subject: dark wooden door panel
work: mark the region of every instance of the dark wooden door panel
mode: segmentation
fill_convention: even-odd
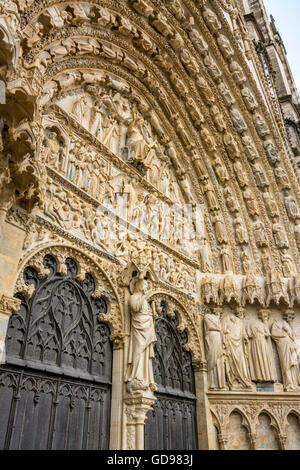
[[[19,296],[22,302],[20,311],[10,318],[6,341],[7,365],[0,367],[0,449],[51,449],[55,450],[108,449],[109,441],[112,359],[112,348],[109,338],[110,333],[107,326],[98,322],[98,315],[107,311],[106,301],[102,298],[94,299],[95,282],[88,273],[83,281],[77,281],[77,264],[71,259],[66,260],[67,274],[58,273],[55,259],[47,255],[44,259],[44,266],[50,271],[47,277],[40,279],[33,268],[26,268],[24,272],[24,280],[26,284],[34,284],[35,291],[29,300]]]
[[[50,449],[56,450],[107,449],[109,444],[110,385],[96,386],[88,383],[62,380],[50,375],[39,375],[18,370],[13,370],[3,366],[0,370],[0,443],[1,449],[24,450],[33,449],[37,450]]]
[[[145,450],[192,450],[197,449],[196,397],[195,392],[195,383],[191,355],[183,348],[187,341],[187,334],[178,332],[178,319],[176,312],[172,312],[172,317],[168,316],[168,305],[162,301],[162,313],[156,322],[155,326],[157,341],[155,348],[155,357],[153,361],[153,367],[155,380],[158,386],[157,399],[153,407],[153,411],[148,412],[145,427]]]

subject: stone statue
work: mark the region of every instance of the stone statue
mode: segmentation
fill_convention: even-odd
[[[202,15],[203,13],[203,17],[207,25],[211,32],[211,33],[216,34],[222,28],[221,24],[218,19],[215,13],[210,9],[206,7],[204,8]]]
[[[290,184],[289,179],[284,169],[281,167],[279,163],[276,163],[275,166],[274,173],[276,177],[280,189],[285,190],[291,189],[291,185]]]
[[[242,96],[244,101],[247,108],[250,112],[254,111],[258,106],[258,104],[254,96],[248,87],[244,87],[241,91]]]
[[[283,248],[289,248],[289,243],[285,232],[284,229],[280,223],[278,218],[274,218],[274,222],[272,228],[273,233],[275,242],[277,247],[282,249]]]
[[[235,61],[231,61],[229,68],[235,81],[241,86],[247,81],[247,79],[243,70],[239,63]]]
[[[248,136],[243,136],[242,139],[245,148],[245,152],[247,157],[250,162],[254,162],[255,160],[259,158],[259,156],[257,151],[255,147],[252,139]]]
[[[275,166],[276,162],[278,165],[280,162],[280,157],[279,157],[277,148],[271,140],[266,140],[263,144],[264,147],[270,164],[273,166]]]
[[[224,320],[223,331],[225,341],[226,359],[225,358],[226,366],[226,373],[228,380],[229,386],[231,390],[243,388],[241,389],[248,389],[252,388],[249,368],[247,362],[247,350],[248,340],[242,319],[233,314],[229,314]]]
[[[265,228],[265,224],[257,217],[259,216],[255,216],[253,226],[253,230],[257,246],[262,247],[268,246],[268,242],[267,235]]]
[[[279,356],[285,392],[299,390],[300,384],[300,379],[299,360],[297,352],[297,345],[295,341],[295,337],[288,322],[284,320],[275,320],[271,328],[271,335],[277,347]]]
[[[270,134],[270,131],[265,120],[264,119],[260,114],[256,113],[253,118],[254,124],[258,133],[260,137],[265,137],[265,136]]]
[[[234,51],[229,40],[225,35],[221,34],[219,34],[217,38],[217,42],[220,48],[225,59],[227,60],[234,56]]]
[[[225,357],[223,337],[220,319],[220,310],[222,309],[214,308],[212,314],[206,314],[204,317],[205,345],[206,345],[208,373],[210,381],[210,390],[226,390],[225,371]]]
[[[131,283],[131,289],[132,293],[129,300],[129,304],[131,315],[131,327],[128,358],[128,368],[125,380],[127,383],[127,388],[131,393],[145,391],[156,391],[156,386],[154,380],[152,364],[152,359],[154,356],[154,345],[157,340],[154,327],[154,313],[146,299],[146,294],[148,287],[146,279],[136,278]]]
[[[271,356],[271,352],[268,340],[270,337],[270,331],[265,323],[258,319],[249,325],[248,324],[247,332],[250,342],[250,372],[252,381],[260,383],[267,382],[275,382],[273,371]]]
[[[243,134],[246,130],[247,132],[248,127],[243,117],[239,111],[238,109],[232,109],[230,113],[230,114],[233,124],[235,128],[238,133]]]

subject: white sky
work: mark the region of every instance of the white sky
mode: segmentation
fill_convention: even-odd
[[[288,56],[289,63],[294,76],[299,93],[300,91],[300,24],[300,0],[264,0],[267,12],[273,15],[275,20],[276,26],[283,40]]]

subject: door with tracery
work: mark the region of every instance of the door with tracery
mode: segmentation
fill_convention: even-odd
[[[106,325],[98,321],[98,313],[107,313],[107,305],[104,298],[94,298],[95,283],[91,275],[87,274],[83,281],[77,280],[77,265],[71,257],[66,260],[67,274],[58,273],[55,259],[47,254],[43,262],[49,273],[44,279],[40,279],[33,268],[27,267],[24,272],[24,280],[27,285],[33,283],[35,288],[34,292],[30,299],[26,299],[20,294],[15,295],[22,300],[20,311],[11,317],[6,339],[6,363],[0,367],[0,449],[108,449],[109,443],[112,362],[112,348],[109,338],[110,331]]]
[[[158,386],[158,390],[155,394],[156,400],[152,411],[148,412],[145,427],[145,450],[192,450],[197,449],[196,397],[195,392],[195,382],[191,354],[183,349],[187,341],[187,334],[178,332],[178,318],[176,313],[170,318],[167,313],[168,305],[162,301],[162,313],[156,321],[155,326],[157,341],[155,348],[155,357],[153,361],[153,366],[155,381]]]

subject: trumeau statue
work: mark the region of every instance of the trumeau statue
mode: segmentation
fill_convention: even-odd
[[[207,353],[207,359],[208,371],[210,382],[210,390],[226,390],[225,371],[225,358],[224,343],[220,319],[220,309],[213,309],[213,314],[206,314],[204,317],[204,321],[205,341]]]
[[[127,384],[127,388],[130,393],[145,391],[155,391],[156,387],[153,374],[152,359],[154,356],[154,346],[157,339],[156,338],[154,327],[154,312],[146,299],[146,295],[148,287],[145,279],[136,278],[131,283],[131,295],[129,300],[129,304],[131,315],[131,327],[128,358],[128,368],[125,380]]]

